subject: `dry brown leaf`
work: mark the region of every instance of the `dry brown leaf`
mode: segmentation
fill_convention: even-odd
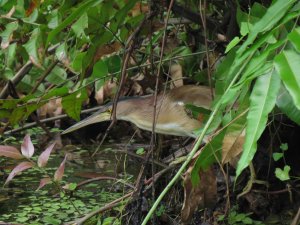
[[[106,56],[110,55],[110,54],[118,52],[121,48],[121,44],[118,42],[116,41],[110,44],[107,44],[99,47],[96,52],[94,56],[94,60],[93,58],[94,63],[95,63],[103,57]]]
[[[222,149],[222,163],[224,164],[229,162],[231,165],[235,166],[238,155],[239,156],[243,149],[243,145],[245,140],[245,129],[244,129],[240,131],[242,132],[233,132],[225,135],[223,142]]]
[[[189,168],[185,175],[184,180],[184,200],[183,207],[181,211],[181,220],[183,225],[188,224],[193,216],[194,212],[198,208],[210,207],[216,203],[217,191],[217,185],[216,176],[214,172],[212,167],[209,167],[206,171],[200,170],[199,172],[200,182],[195,186],[192,185],[191,174],[192,168],[193,170],[193,165],[189,167]]]

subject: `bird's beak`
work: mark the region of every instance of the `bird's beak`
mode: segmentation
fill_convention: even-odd
[[[64,134],[72,132],[88,125],[96,123],[105,121],[109,121],[111,117],[111,113],[107,111],[103,112],[98,112],[83,120],[75,124],[62,132],[61,134]]]

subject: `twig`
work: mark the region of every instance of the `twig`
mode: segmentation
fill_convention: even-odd
[[[113,208],[119,206],[123,204],[122,201],[132,196],[133,192],[129,192],[129,193],[125,195],[120,198],[119,198],[104,206],[92,212],[81,218],[71,222],[65,223],[65,225],[80,225],[84,223],[85,221],[94,216],[97,214],[104,212]]]
[[[11,80],[11,81],[15,87],[16,86],[30,70],[32,68],[33,64],[31,61],[28,61],[15,75]],[[7,81],[7,83],[3,89],[0,94],[0,99],[6,99],[8,95],[8,88],[9,84]]]
[[[10,135],[10,134],[18,132],[35,126],[37,125],[37,122],[31,122],[33,123],[29,123],[19,128],[18,128],[4,132],[5,135]],[[58,116],[57,116],[40,120],[40,123],[46,123],[61,119],[68,118],[68,116],[67,114],[63,114]],[[106,107],[102,106],[98,107],[100,106],[89,109],[83,110],[80,112],[83,114],[93,112]]]
[[[213,100],[214,96],[214,93],[212,85],[211,74],[211,68],[210,61],[208,53],[208,47],[207,34],[206,11],[206,0],[204,0],[204,6],[202,11],[202,0],[200,0],[200,15],[203,27],[204,38],[204,42],[205,46],[206,54],[207,68],[208,80],[211,92],[211,96]]]
[[[292,225],[298,225],[300,220],[300,208],[299,206],[298,211],[293,220],[291,224]]]
[[[58,60],[54,60],[51,65],[47,68],[37,82],[31,91],[30,94],[34,93],[38,88],[39,86],[50,73],[52,71],[59,61]]]
[[[76,190],[80,188],[80,187],[95,181],[104,180],[114,180],[114,181],[123,183],[124,185],[129,187],[133,189],[134,189],[134,186],[119,179],[114,177],[102,176],[98,176],[100,177],[97,177],[85,180],[77,184],[76,189]]]
[[[123,62],[121,71],[121,75],[120,84],[118,87],[116,94],[114,98],[112,110],[112,118],[111,122],[104,135],[99,145],[99,146],[91,156],[94,157],[95,154],[99,151],[100,147],[103,143],[107,136],[110,130],[114,125],[115,124],[117,119],[116,117],[116,113],[117,103],[120,96],[121,91],[125,83],[126,79],[126,75],[128,63],[131,55],[134,49],[134,41],[137,37],[141,30],[144,24],[150,17],[148,15],[140,24],[133,33],[128,39],[125,47],[126,51]]]

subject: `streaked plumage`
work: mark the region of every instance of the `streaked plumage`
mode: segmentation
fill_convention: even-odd
[[[202,126],[202,121],[195,119],[188,114],[185,105],[190,104],[207,109],[210,109],[212,100],[210,88],[204,86],[186,85],[171,90],[165,94],[161,93],[157,96],[157,109],[156,114],[157,118],[155,130],[156,133],[166,134],[180,136],[186,136],[195,137],[194,131]],[[154,97],[153,95],[148,96],[129,98],[118,101],[116,115],[118,120],[125,120],[133,123],[139,128],[150,131],[152,130]],[[90,124],[111,120],[111,111],[112,105],[110,104],[105,112],[96,112],[91,116],[65,130],[63,134],[68,133],[88,125]]]

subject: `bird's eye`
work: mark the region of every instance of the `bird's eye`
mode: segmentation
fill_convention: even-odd
[[[110,107],[108,110],[107,108],[107,112],[111,114],[112,113],[112,109]]]

